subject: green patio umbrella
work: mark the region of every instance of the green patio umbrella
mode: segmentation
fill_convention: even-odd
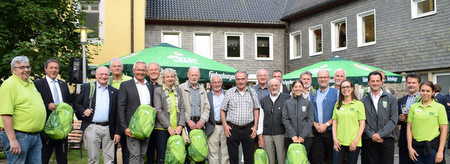
[[[133,75],[132,70],[133,64],[137,61],[143,61],[147,63],[154,62],[159,63],[162,69],[169,68],[176,70],[178,78],[179,78],[181,83],[188,79],[187,74],[188,69],[193,66],[197,66],[200,70],[201,76],[198,82],[209,82],[211,75],[217,74],[222,77],[224,83],[234,83],[234,75],[237,70],[231,67],[216,61],[199,55],[184,49],[171,45],[167,43],[163,43],[158,45],[141,50],[125,56],[120,57],[124,66],[124,73],[128,75]],[[99,65],[99,66],[103,65],[108,66],[109,62]]]
[[[286,83],[291,84],[294,80],[299,79],[301,73],[305,71],[310,71],[313,75],[312,85],[317,85],[317,74],[320,70],[324,69],[330,71],[330,77],[333,77],[335,69],[341,68],[346,71],[346,75],[348,80],[355,84],[356,83],[363,85],[367,84],[368,80],[367,75],[371,72],[377,70],[382,70],[385,74],[386,79],[385,83],[400,83],[402,78],[400,75],[384,70],[364,64],[349,60],[340,57],[336,57],[320,62],[303,68],[284,75],[283,79]],[[330,84],[335,82],[331,79]]]

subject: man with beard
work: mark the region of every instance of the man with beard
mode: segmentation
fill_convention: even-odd
[[[311,86],[312,80],[312,73],[308,71],[304,71],[300,76],[300,80],[301,80],[304,86],[303,89],[303,96],[304,98],[309,100],[312,101],[313,96],[316,95],[316,90]]]
[[[286,151],[284,143],[285,139],[284,135],[285,131],[284,125],[282,121],[282,109],[284,102],[290,98],[289,94],[285,93],[279,93],[281,84],[278,80],[274,78],[269,81],[269,85],[270,95],[265,97],[261,101],[261,108],[259,118],[259,123],[257,132],[258,138],[258,144],[260,148],[265,147],[265,150],[267,153],[269,161],[269,164],[275,164],[275,159],[277,159],[280,164],[284,162],[286,157]]]

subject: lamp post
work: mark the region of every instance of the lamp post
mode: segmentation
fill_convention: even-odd
[[[85,49],[86,49],[87,38],[87,34],[92,32],[94,31],[86,28],[87,27],[82,26],[81,28],[74,30],[75,32],[80,33],[80,41],[82,45],[82,83],[86,83],[86,71],[87,73],[86,64],[86,53]]]

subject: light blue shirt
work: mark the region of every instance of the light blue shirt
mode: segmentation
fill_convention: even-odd
[[[331,87],[328,87],[323,91],[319,88],[316,93],[316,103],[317,107],[318,117],[319,122],[317,123],[323,123],[329,120],[323,120],[323,101],[326,96],[327,95],[330,88]],[[339,91],[337,95],[337,100],[339,100]]]
[[[213,93],[213,97],[214,111],[214,119],[216,122],[220,122],[220,111],[222,102],[225,96],[224,95],[223,89],[220,95],[215,94],[217,93],[211,92]]]
[[[416,102],[414,102],[416,98],[420,93],[419,91],[417,94],[416,92],[416,94],[412,96],[409,94],[408,95],[407,99],[406,104],[405,104],[407,109],[409,110],[411,105],[415,103]]]
[[[104,88],[96,82],[96,93],[95,110],[92,122],[108,122],[109,120],[109,105],[110,103],[109,98],[109,94],[108,85]]]

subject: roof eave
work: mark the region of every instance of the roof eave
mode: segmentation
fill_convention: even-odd
[[[190,25],[209,26],[213,26],[234,27],[246,27],[267,28],[286,28],[287,23],[283,21],[275,22],[266,22],[250,21],[246,22],[238,21],[211,21],[191,20],[168,20],[162,19],[146,18],[145,24],[150,24],[171,25]]]
[[[322,5],[314,6],[313,7],[303,10],[299,10],[298,12],[288,15],[284,16],[279,20],[286,21],[290,21],[298,19],[301,17],[315,13],[341,4],[352,0],[334,0],[326,3],[320,4]]]

